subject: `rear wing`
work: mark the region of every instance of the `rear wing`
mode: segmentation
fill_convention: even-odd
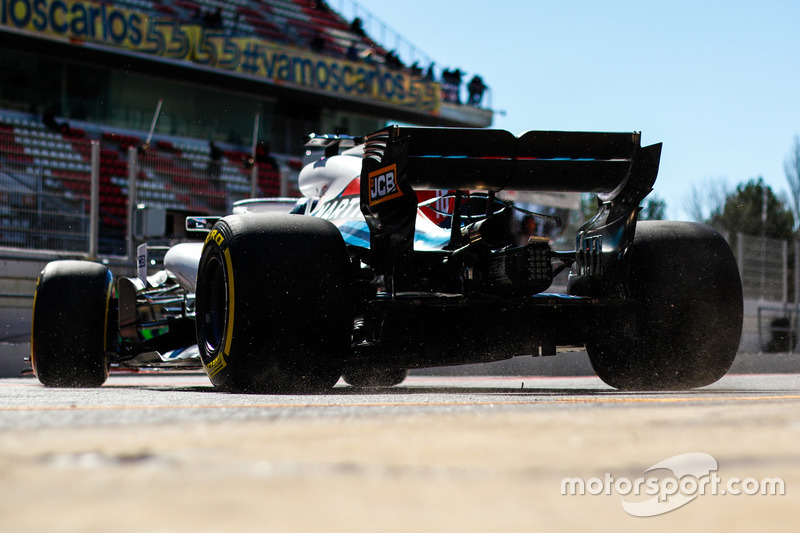
[[[403,180],[416,189],[495,190],[582,192],[609,194],[622,189],[634,170],[641,175],[633,177],[654,183],[660,157],[661,144],[641,148],[639,132],[625,133],[530,131],[518,137],[505,130],[402,127],[390,126],[365,137],[365,158],[374,160],[378,165],[401,164],[407,169]]]
[[[641,133],[623,133],[530,131],[518,137],[505,130],[406,127],[390,126],[366,136],[361,178],[361,206],[371,231],[371,247],[375,253],[388,258],[411,251],[417,202],[414,189],[478,190],[497,191],[501,190],[596,193],[609,215],[602,220],[622,219],[636,211],[642,199],[651,191],[657,175],[662,144],[640,147]]]

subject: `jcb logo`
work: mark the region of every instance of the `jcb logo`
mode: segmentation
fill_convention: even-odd
[[[205,244],[213,240],[217,245],[221,247],[224,239],[223,234],[217,230],[212,230],[207,236],[205,240]]]
[[[396,180],[396,165],[391,165],[372,172],[368,174],[369,182],[369,205],[375,205],[402,195]]]

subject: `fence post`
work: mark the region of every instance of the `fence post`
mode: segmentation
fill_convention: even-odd
[[[126,260],[133,263],[131,264],[135,269],[136,255],[136,249],[134,233],[135,229],[134,222],[137,206],[137,186],[136,182],[138,171],[138,160],[137,147],[131,146],[128,150],[128,210],[126,240]]]
[[[766,287],[766,237],[762,234],[760,241],[760,300],[765,300],[767,292]]]
[[[786,240],[781,240],[782,248],[782,302],[785,307],[788,303],[788,244]]]
[[[251,186],[250,199],[258,197],[258,163],[254,160],[253,164],[251,168]]]
[[[736,237],[737,235],[737,262],[739,266],[740,277],[743,281],[745,278],[744,259],[745,261],[744,252],[744,248],[743,237],[741,232],[737,232]]]
[[[794,280],[794,306],[797,308],[800,304],[800,241],[796,240],[793,241],[794,253],[794,270],[793,274]]]
[[[93,260],[97,259],[98,255],[99,239],[99,181],[100,143],[96,140],[92,140],[90,145],[91,149],[91,165],[90,202],[90,220],[89,243],[89,258]]]
[[[790,353],[795,355],[796,347],[796,343],[795,336],[798,332],[800,324],[800,313],[798,307],[800,303],[800,241],[793,239],[794,263],[794,269],[793,273],[794,283],[794,303],[792,311],[793,315],[793,320],[790,333],[791,337],[790,346]]]

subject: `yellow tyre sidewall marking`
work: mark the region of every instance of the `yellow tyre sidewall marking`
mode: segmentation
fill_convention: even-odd
[[[234,292],[234,282],[231,257],[229,248],[226,248],[224,252],[228,284],[228,312],[225,345],[223,352],[226,356],[229,355],[232,339],[234,316],[234,307],[235,303]]]
[[[223,252],[225,263],[227,282],[227,290],[228,311],[226,324],[225,339],[222,351],[213,361],[207,365],[207,372],[210,379],[216,376],[221,370],[227,366],[226,359],[229,355],[232,342],[232,336],[233,330],[235,298],[232,262],[229,248],[226,248]]]

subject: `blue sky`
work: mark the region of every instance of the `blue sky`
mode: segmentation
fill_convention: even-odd
[[[494,126],[517,134],[527,130],[642,131],[643,144],[665,143],[655,193],[667,202],[669,218],[687,218],[683,208],[693,186],[701,189],[713,181],[725,180],[730,187],[759,175],[778,193],[788,190],[783,164],[800,132],[800,1],[682,1],[657,2],[612,0],[583,1],[464,0],[449,2],[426,0],[358,0],[358,4],[391,27],[444,68],[459,68],[470,76],[477,72],[491,88],[491,107],[505,114],[496,116]],[[353,10],[348,0],[330,0],[331,6],[348,14]],[[408,51],[401,45],[400,53],[408,58]]]

